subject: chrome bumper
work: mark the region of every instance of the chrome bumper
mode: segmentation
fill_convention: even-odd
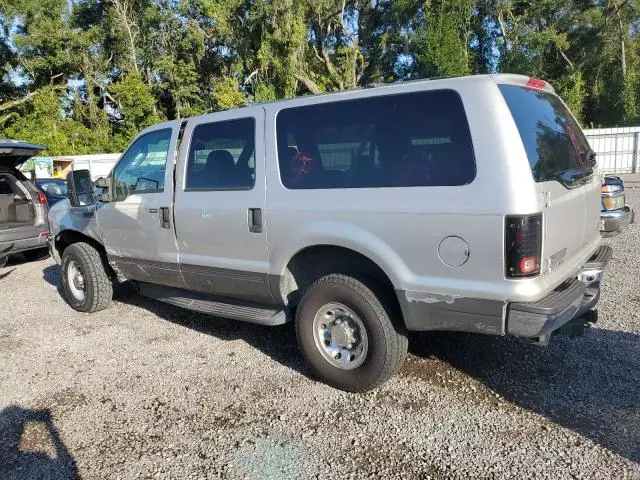
[[[615,210],[605,210],[600,212],[601,223],[600,232],[603,237],[611,237],[618,234],[627,226],[631,223],[634,223],[634,219],[635,215],[633,210],[628,206],[626,206],[621,209]]]

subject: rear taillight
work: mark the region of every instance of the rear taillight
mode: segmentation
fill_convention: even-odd
[[[522,216],[510,216],[506,217],[505,231],[506,275],[507,278],[518,278],[534,276],[540,273],[541,254],[542,242],[542,217],[540,213],[536,215]]]
[[[38,203],[40,203],[42,205],[46,205],[47,203],[46,195],[43,192],[39,191],[38,194]]]

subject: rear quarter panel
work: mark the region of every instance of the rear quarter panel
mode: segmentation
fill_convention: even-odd
[[[513,120],[493,80],[488,76],[389,86],[341,94],[346,99],[433,89],[454,89],[460,94],[467,116],[476,160],[476,178],[466,186],[311,190],[288,190],[281,183],[276,152],[275,120],[278,110],[291,106],[334,100],[336,96],[301,99],[294,102],[266,105],[267,179],[267,202],[266,215],[271,275],[283,275],[288,262],[296,252],[311,245],[336,245],[352,249],[369,257],[385,271],[397,290],[502,300],[517,300],[543,295],[544,283],[538,280],[505,281],[504,272],[504,216],[508,213],[533,213],[542,211],[542,193],[532,178],[524,149]],[[460,267],[449,267],[440,260],[437,246],[447,236],[460,236],[469,245],[469,260]]]

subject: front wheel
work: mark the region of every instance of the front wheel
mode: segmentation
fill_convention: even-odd
[[[63,287],[66,299],[70,306],[80,312],[94,312],[105,309],[113,297],[113,286],[104,268],[100,254],[91,244],[79,242],[71,245],[64,250],[61,263]]]
[[[358,279],[340,274],[333,274],[321,278],[312,284],[305,293],[296,312],[296,330],[299,345],[306,360],[316,375],[328,384],[342,390],[361,392],[374,388],[390,378],[401,366],[406,356],[408,343],[405,331],[392,323],[392,315],[398,315],[392,301],[385,301],[382,295],[376,295],[370,287]]]

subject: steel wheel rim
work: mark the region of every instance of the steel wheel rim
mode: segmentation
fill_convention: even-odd
[[[72,295],[77,301],[84,301],[86,297],[86,284],[83,270],[78,263],[71,259],[67,266],[67,284]]]
[[[313,328],[314,341],[317,348],[324,358],[333,366],[345,370],[350,370],[359,367],[365,361],[368,351],[368,337],[364,324],[358,315],[351,308],[339,303],[329,303],[320,308],[314,317]]]

